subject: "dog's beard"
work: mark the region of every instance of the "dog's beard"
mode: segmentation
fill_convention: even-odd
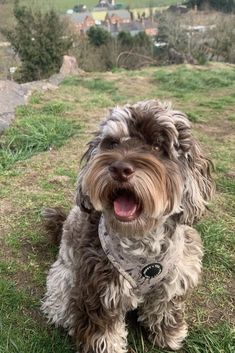
[[[177,167],[173,164],[168,165],[168,168],[150,153],[138,153],[130,152],[126,154],[125,161],[132,163],[135,167],[135,173],[128,181],[120,182],[113,179],[110,174],[108,168],[114,161],[119,160],[124,158],[118,153],[113,151],[98,154],[88,164],[83,179],[82,185],[83,193],[88,195],[93,206],[97,211],[101,211],[104,215],[107,227],[113,232],[127,236],[142,236],[154,229],[164,216],[171,214],[173,212],[179,212],[180,208],[180,202],[182,191],[182,181]]]

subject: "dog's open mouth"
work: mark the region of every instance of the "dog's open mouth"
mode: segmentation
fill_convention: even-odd
[[[124,222],[128,222],[134,220],[140,215],[141,209],[140,203],[134,192],[124,189],[119,189],[114,192],[113,201],[113,209],[115,217],[119,220]]]

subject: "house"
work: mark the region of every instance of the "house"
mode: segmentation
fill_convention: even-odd
[[[117,10],[109,10],[106,15],[105,20],[105,22],[110,24],[121,23],[130,23],[131,21],[131,15],[129,11],[125,9],[121,9]]]
[[[115,1],[113,0],[99,0],[98,5],[97,3],[96,8],[103,8],[110,9],[114,7],[115,3]]]
[[[104,28],[109,31],[113,37],[117,37],[120,32],[125,31],[123,32],[128,32],[133,36],[143,31],[143,28],[140,22],[137,21],[133,22],[135,21],[128,23],[117,23],[113,24],[107,23],[105,27]]]
[[[156,15],[156,13],[162,13],[163,11],[168,9],[168,7],[166,6],[164,7],[154,7],[138,8],[134,8],[130,10],[132,17],[135,20],[142,18],[149,18]]]
[[[107,14],[107,10],[106,10],[102,8],[96,8],[98,7],[94,8],[93,9],[91,13],[94,20],[98,22],[104,22],[105,20],[105,18]]]
[[[68,15],[69,20],[71,21],[76,31],[80,32],[84,32],[92,26],[96,25],[95,24],[95,21],[91,13],[89,12],[82,12],[80,13],[74,13],[70,15]]]
[[[158,24],[150,19],[142,19],[141,23],[142,23],[144,30],[147,35],[151,37],[155,37],[158,33]]]
[[[133,36],[141,32],[145,32],[148,36],[154,37],[157,35],[158,31],[158,27],[157,23],[150,20],[144,20],[140,21],[132,21],[129,23],[116,23],[114,24],[106,23],[105,29],[109,31],[110,31],[111,35],[115,37],[119,34],[117,33],[124,31],[124,32],[128,32]]]

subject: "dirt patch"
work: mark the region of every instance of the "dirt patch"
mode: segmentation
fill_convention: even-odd
[[[235,281],[232,277],[233,276],[221,278],[221,282],[223,286],[223,293],[220,294],[216,293],[211,293],[211,289],[208,289],[208,286],[213,286],[213,283],[215,283],[215,288],[218,287],[218,273],[211,271],[212,270],[203,269],[203,273],[202,277],[201,282],[197,290],[190,299],[188,307],[188,312],[189,322],[193,324],[198,322],[198,317],[195,316],[195,309],[196,307],[200,314],[201,310],[201,318],[200,316],[201,323],[210,326],[217,323],[219,321],[226,321],[235,325],[234,299]],[[209,295],[205,295],[206,292]]]
[[[229,140],[233,141],[235,137],[235,131],[234,124],[231,122],[225,119],[215,119],[215,121],[213,121],[213,124],[205,123],[207,124],[196,124],[195,127],[196,128],[203,133],[208,136],[215,138],[219,141]]]

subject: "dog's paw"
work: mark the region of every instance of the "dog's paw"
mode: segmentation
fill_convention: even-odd
[[[154,345],[164,349],[170,349],[174,351],[178,350],[182,347],[184,339],[186,338],[188,332],[188,328],[186,322],[182,323],[178,328],[176,327],[166,327],[163,329],[159,330],[159,332],[153,334],[153,333],[150,334],[149,339],[153,344]]]

